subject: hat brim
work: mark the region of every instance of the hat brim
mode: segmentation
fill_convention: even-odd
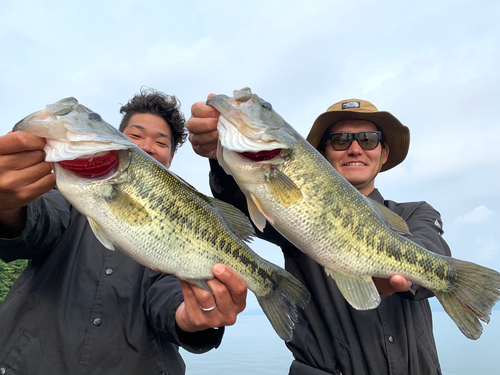
[[[325,112],[319,116],[314,123],[307,137],[308,142],[317,149],[324,133],[335,123],[342,120],[353,119],[367,120],[378,126],[384,134],[385,138],[385,142],[389,147],[389,155],[387,160],[382,167],[381,172],[391,169],[402,162],[406,157],[409,149],[410,137],[409,129],[405,126],[395,117],[391,113],[382,111],[374,112],[360,112],[345,110],[341,111],[335,111]]]

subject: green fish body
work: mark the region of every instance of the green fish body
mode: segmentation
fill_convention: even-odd
[[[112,250],[116,247],[140,263],[152,269],[172,274],[210,291],[206,280],[214,278],[211,269],[215,263],[225,264],[241,275],[255,295],[279,336],[286,341],[292,338],[294,324],[297,320],[296,308],[305,306],[309,297],[307,290],[285,270],[263,259],[253,252],[245,242],[253,236],[253,228],[245,215],[231,205],[201,194],[144,152],[120,132],[102,120],[99,115],[81,105],[73,97],[60,101],[22,120],[13,128],[47,138],[46,160],[53,162],[58,189],[79,212],[86,216],[95,235],[105,247]]]
[[[218,94],[206,102],[221,113],[218,125],[219,137],[218,160],[227,173],[233,176],[246,197],[251,219],[257,227],[262,231],[267,221],[298,248],[324,267],[327,274],[333,278],[345,298],[354,308],[362,310],[373,309],[380,304],[380,296],[371,277],[388,278],[396,273],[432,291],[467,338],[478,339],[483,331],[479,319],[487,323],[493,306],[500,298],[500,273],[485,267],[432,253],[401,235],[409,232],[406,224],[400,217],[384,206],[362,195],[329,164],[327,160],[275,112],[270,104],[246,88],[235,92],[233,98]]]

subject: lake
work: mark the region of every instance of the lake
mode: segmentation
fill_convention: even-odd
[[[240,316],[234,326],[228,327],[221,345],[218,349],[199,355],[189,353],[181,349],[181,353],[186,363],[188,375],[265,374],[273,375],[288,374],[289,366],[292,360],[292,356],[282,341],[276,334],[264,314],[254,316]],[[469,340],[461,333],[455,324],[444,311],[434,311],[434,332],[439,354],[443,375],[468,375],[472,374],[491,375],[500,375],[500,310],[494,310],[492,315],[490,324],[484,327],[484,332],[480,339],[476,341]]]

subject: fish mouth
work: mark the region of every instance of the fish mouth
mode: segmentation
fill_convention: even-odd
[[[258,152],[243,152],[238,154],[242,155],[242,156],[255,162],[271,160],[280,155],[281,151],[281,149],[274,149],[272,150],[266,150]]]
[[[69,160],[59,161],[58,164],[63,168],[68,170],[82,178],[98,178],[116,172],[119,163],[119,159],[115,151],[110,151],[106,152],[103,152],[85,157]]]

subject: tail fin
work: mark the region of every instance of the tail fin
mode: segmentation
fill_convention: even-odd
[[[290,274],[282,268],[277,271],[277,286],[269,293],[262,296],[257,296],[257,300],[274,329],[281,339],[288,341],[292,338],[294,326],[298,319],[297,307],[304,308],[310,298],[310,294],[304,286]]]
[[[448,314],[452,318],[464,335],[470,339],[477,340],[481,335],[483,329],[479,319],[486,323],[489,323],[492,308],[500,299],[500,273],[491,269],[472,263],[450,258],[450,262],[456,269],[456,279],[454,284],[451,289],[444,293],[440,293],[436,292],[436,296]]]

